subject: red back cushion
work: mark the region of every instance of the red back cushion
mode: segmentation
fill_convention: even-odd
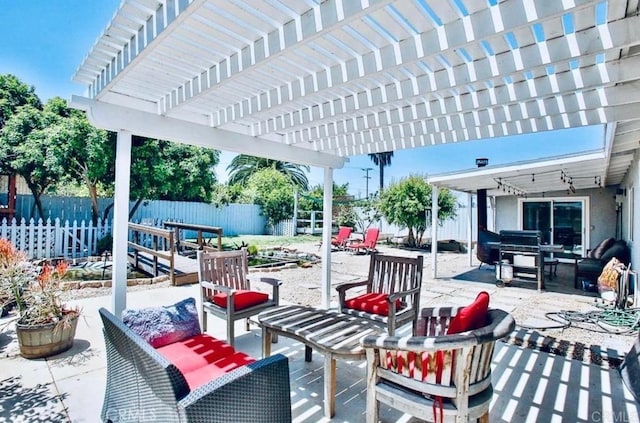
[[[389,304],[387,300],[388,296],[387,294],[377,293],[367,293],[345,301],[345,306],[348,308],[384,316],[388,316],[389,312]],[[400,300],[396,300],[396,310],[400,309],[401,304]]]
[[[479,293],[473,303],[461,309],[455,317],[451,320],[446,334],[454,334],[480,328],[486,325],[486,319],[489,303],[489,294],[484,291]]]
[[[234,310],[240,310],[266,302],[269,298],[268,294],[256,291],[240,290],[234,294]],[[224,293],[219,293],[210,298],[216,305],[227,308],[227,295]]]

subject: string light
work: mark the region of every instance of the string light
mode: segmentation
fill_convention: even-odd
[[[522,189],[516,186],[506,182],[502,178],[494,179],[497,184],[497,189],[499,190],[501,189],[505,193],[516,195],[522,197],[526,197],[527,193]]]
[[[576,188],[574,184],[574,180],[583,180],[589,178],[593,178],[593,184],[599,188],[602,188],[602,177],[598,175],[592,176],[571,176],[562,169],[560,172],[560,180],[564,183],[568,183],[567,192],[569,194],[576,194]],[[511,181],[517,178],[520,178],[528,175],[516,175],[509,178],[509,180],[501,177],[493,180],[497,183],[497,188],[502,190],[503,192],[511,194],[512,193],[519,196],[526,196],[526,192],[524,189],[520,188]],[[544,172],[538,172],[538,175],[543,175],[558,172],[556,169]],[[531,182],[536,183],[536,173],[531,173]]]

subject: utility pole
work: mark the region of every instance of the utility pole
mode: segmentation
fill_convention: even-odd
[[[369,177],[369,172],[373,170],[372,168],[361,168],[361,170],[365,172],[365,176],[364,177],[366,180],[366,199],[370,198],[369,197],[369,192],[368,187],[369,183],[369,179],[371,179],[370,175]]]

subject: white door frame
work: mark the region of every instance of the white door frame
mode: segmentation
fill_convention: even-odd
[[[558,196],[556,197],[542,197],[518,198],[517,212],[518,216],[517,226],[519,230],[522,230],[523,224],[523,206],[525,202],[563,202],[561,201],[570,202],[582,202],[582,220],[583,224],[582,229],[582,250],[583,256],[586,252],[586,248],[590,245],[590,200],[589,196]],[[551,220],[553,224],[553,208],[551,208]]]

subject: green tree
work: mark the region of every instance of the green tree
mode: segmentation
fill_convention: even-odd
[[[345,226],[354,227],[357,220],[357,216],[353,208],[354,202],[348,194],[348,183],[338,185],[333,181],[333,203],[332,216],[334,224],[340,226]],[[307,191],[299,194],[298,210],[303,211],[314,211],[323,210],[324,192],[324,186],[319,184]]]
[[[291,218],[293,214],[294,192],[294,185],[288,177],[277,170],[272,168],[267,168],[258,171],[251,176],[247,182],[246,195],[262,208],[262,213],[267,219],[268,224],[272,226],[283,220]]]
[[[160,199],[176,201],[191,201],[208,202],[212,201],[213,188],[217,181],[214,170],[219,161],[220,152],[216,150],[171,142],[164,142],[163,157],[168,168],[172,179],[169,191],[163,195]]]
[[[212,195],[212,203],[218,207],[222,205],[226,205],[234,203],[247,203],[249,202],[244,193],[242,185],[238,184],[228,185],[230,184],[215,184]]]
[[[0,141],[0,163],[4,171],[14,172],[23,177],[34,198],[34,208],[30,211],[33,218],[36,209],[40,218],[44,218],[44,213],[41,201],[41,196],[61,179],[65,172],[65,164],[63,147],[59,142],[61,129],[58,124],[61,117],[49,109],[42,111],[30,105],[19,106],[17,110],[9,119],[2,130]]]
[[[432,187],[420,176],[412,175],[390,186],[381,194],[379,208],[382,214],[389,223],[408,228],[408,245],[413,246],[420,245],[427,226],[426,220],[427,210],[431,209],[431,203]],[[449,190],[441,188],[438,198],[438,220],[441,224],[446,219],[455,217],[456,200]]]
[[[383,189],[384,185],[384,168],[391,165],[391,160],[394,154],[391,150],[390,152],[377,153],[369,154],[369,156],[372,161],[379,169],[379,192],[381,193]]]
[[[185,145],[141,137],[134,136],[132,140],[132,154],[130,196],[135,202],[129,214],[131,219],[143,201],[153,199],[183,201],[202,201],[209,202],[212,197],[212,190],[216,181],[215,174],[213,170],[219,159],[219,151],[211,149]]]
[[[26,85],[13,75],[9,74],[0,75],[0,131],[9,119],[17,110],[20,106],[29,105],[37,109],[41,109],[42,105],[40,100],[35,93],[34,87]]]
[[[373,197],[361,200],[356,203],[357,211],[355,214],[355,226],[359,232],[364,234],[368,228],[375,223],[380,221],[381,215],[379,208],[379,196],[373,196]]]
[[[99,216],[98,199],[98,192],[101,185],[107,189],[112,190],[114,179],[115,145],[114,133],[110,136],[107,131],[96,128],[89,123],[84,112],[69,108],[65,100],[58,98],[53,98],[45,106],[45,111],[57,114],[61,118],[55,123],[56,129],[52,134],[51,142],[58,144],[63,152],[64,156],[66,172],[64,176],[64,181],[80,184],[85,187],[91,200],[92,208],[92,222],[96,224]]]
[[[322,210],[324,198],[324,185],[318,184],[307,191],[299,193],[299,201],[298,206],[300,210],[310,211],[317,210]],[[333,193],[334,205],[341,202],[344,202],[344,198],[348,196],[348,182],[342,185],[338,185],[333,181]]]
[[[308,180],[305,172],[310,172],[310,166],[293,164],[293,163],[241,154],[233,158],[231,162],[227,167],[227,171],[229,171],[229,184],[242,184],[246,183],[252,175],[263,169],[271,168],[287,176],[292,182],[303,190],[308,190]]]

